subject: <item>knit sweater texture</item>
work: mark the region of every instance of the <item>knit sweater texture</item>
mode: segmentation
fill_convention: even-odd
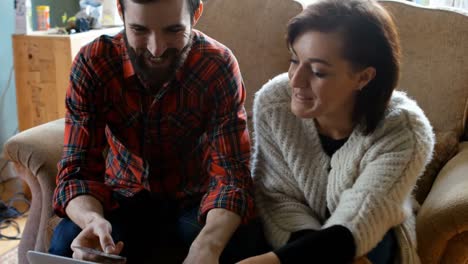
[[[288,240],[292,232],[307,229],[318,230],[335,225],[340,225],[349,229],[354,236],[356,247],[356,256],[363,256],[375,247],[389,229],[394,228],[400,248],[400,263],[417,263],[413,200],[411,194],[417,179],[423,172],[426,165],[431,160],[434,143],[434,135],[429,121],[415,102],[402,92],[394,92],[384,117],[375,131],[365,136],[357,125],[346,142],[330,159],[322,149],[314,120],[298,118],[290,111],[291,93],[287,73],[277,76],[266,84],[257,92],[254,103],[254,153],[252,163],[252,173],[256,187],[256,203],[263,221],[267,239],[275,249],[283,246]],[[326,218],[327,207],[332,216]]]

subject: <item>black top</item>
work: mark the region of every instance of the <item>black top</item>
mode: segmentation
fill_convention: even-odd
[[[331,157],[335,152],[345,144],[348,139],[347,137],[345,138],[336,140],[327,136],[320,134],[319,135],[320,141],[323,149],[327,155]]]
[[[353,235],[345,226],[335,225],[325,229],[317,230],[303,230],[292,233],[288,243],[274,252],[279,258],[282,264],[295,263],[326,263],[337,264],[352,263],[355,255],[356,247]],[[320,139],[323,150],[331,157],[336,151],[344,145],[348,138],[336,140],[324,135],[319,134]],[[330,216],[327,209],[327,217]]]

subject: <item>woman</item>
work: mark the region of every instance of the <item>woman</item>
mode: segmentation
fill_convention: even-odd
[[[415,225],[411,193],[417,179],[430,159],[434,143],[434,137],[430,123],[416,103],[401,92],[393,91],[398,82],[400,63],[400,48],[395,26],[389,14],[374,0],[324,0],[315,2],[289,22],[287,39],[292,56],[288,74],[282,74],[270,81],[257,93],[254,105],[255,149],[253,164],[253,174],[257,187],[257,205],[263,220],[267,238],[274,248],[272,252],[247,259],[240,263],[351,263],[354,259],[365,256],[373,263],[418,263],[415,241]]]

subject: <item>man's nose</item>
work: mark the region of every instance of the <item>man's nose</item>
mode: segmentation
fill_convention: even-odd
[[[154,34],[153,34],[148,42],[148,46],[147,48],[151,55],[155,57],[159,57],[165,52],[167,48],[167,45],[162,37],[158,37]]]

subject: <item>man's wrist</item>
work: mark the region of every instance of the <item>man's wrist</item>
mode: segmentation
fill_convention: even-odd
[[[207,249],[218,256],[220,256],[232,235],[238,227],[241,221],[240,216],[232,212],[222,208],[214,208],[207,213],[207,217],[205,225],[202,229],[199,234],[195,240],[192,244],[192,249],[198,249],[202,250]]]
[[[86,214],[85,219],[85,225],[87,225],[97,220],[102,220],[104,219],[103,215],[96,212],[90,212]]]
[[[92,196],[88,195],[82,195],[74,198],[70,201],[65,209],[67,214],[70,219],[83,229],[86,226],[93,221],[100,219],[104,219],[103,210],[101,203],[97,199]]]
[[[196,250],[203,250],[207,249],[214,254],[218,256],[220,256],[225,246],[216,236],[203,232],[203,228],[202,230],[192,244],[192,248]]]

